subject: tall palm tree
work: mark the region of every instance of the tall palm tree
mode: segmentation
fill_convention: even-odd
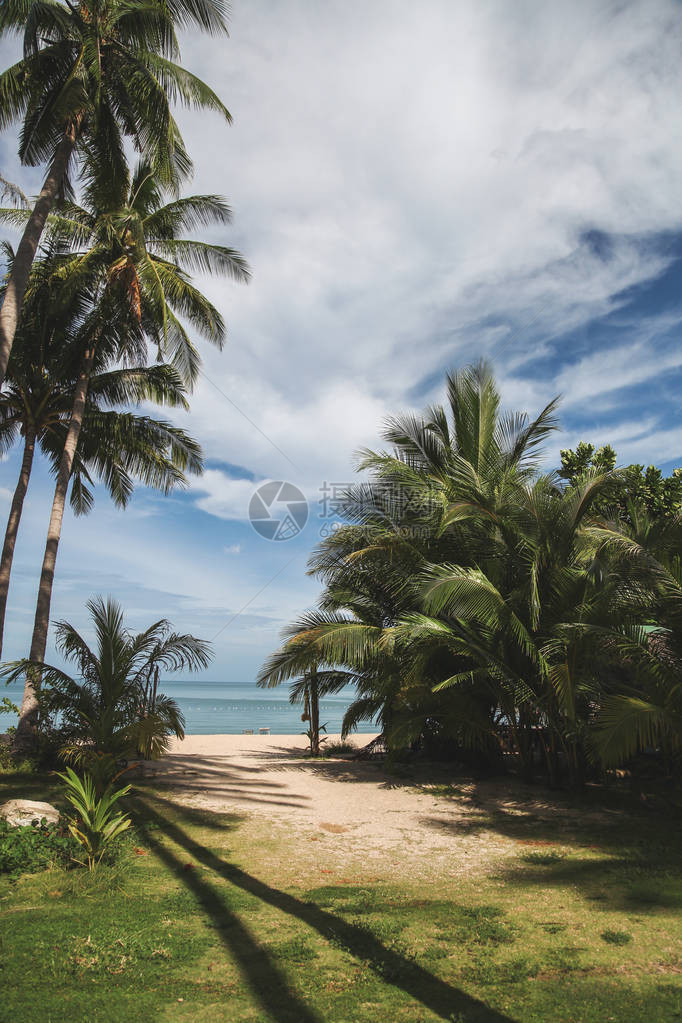
[[[226,33],[226,5],[220,0],[149,0],[132,4],[127,0],[5,0],[0,7],[0,35],[20,32],[23,36],[23,57],[0,75],[0,129],[21,121],[19,154],[23,163],[33,166],[48,162],[48,170],[40,193],[24,229],[0,313],[0,385],[4,378],[32,264],[48,216],[59,194],[69,192],[69,170],[73,159],[87,157],[86,144],[98,154],[99,162],[122,168],[125,164],[124,140],[128,138],[137,151],[144,153],[163,180],[171,182],[188,173],[191,165],[169,105],[175,99],[188,106],[214,110],[230,121],[228,110],[208,86],[180,66],[176,28],[197,27],[212,34]]]
[[[149,166],[141,163],[133,176],[112,174],[109,188],[105,186],[106,177],[93,176],[84,193],[88,206],[66,205],[63,216],[55,217],[54,232],[59,237],[67,236],[84,247],[66,260],[61,272],[66,284],[73,287],[72,281],[94,281],[103,288],[99,301],[82,325],[80,338],[81,362],[73,394],[73,405],[58,471],[40,579],[29,660],[37,663],[45,658],[53,582],[65,503],[96,357],[142,359],[146,356],[145,338],[155,341],[160,352],[168,355],[185,380],[191,383],[198,371],[199,358],[181,317],[220,348],[225,340],[225,325],[219,312],[192,283],[188,271],[197,268],[245,281],[250,277],[247,265],[238,253],[223,246],[177,237],[183,229],[201,224],[226,223],[231,211],[219,196],[196,196],[164,203],[164,191]],[[16,742],[31,742],[31,729],[22,712]],[[34,707],[34,700],[26,690],[27,706]]]
[[[29,313],[21,332],[27,336],[12,358],[12,379],[3,396],[6,436],[11,437],[23,423],[28,442],[8,526],[3,568],[4,586],[8,586],[14,543],[36,438],[49,456],[57,480],[51,525],[56,541],[48,552],[51,558],[47,611],[66,494],[72,483],[72,503],[79,513],[92,505],[92,494],[88,487],[91,471],[105,480],[117,503],[126,504],[132,491],[134,477],[165,492],[184,481],[184,471],[201,472],[201,453],[196,443],[177,427],[151,417],[113,411],[118,406],[150,401],[187,408],[184,386],[176,370],[166,365],[116,367],[116,361],[121,352],[142,357],[147,354],[144,336],[136,320],[129,317],[126,305],[115,304],[113,293],[93,307],[96,291],[87,281],[80,289],[64,288],[54,271],[54,259],[37,266],[43,277],[29,297]],[[35,676],[26,679],[17,746],[31,745],[36,711]],[[91,354],[87,389],[82,389],[77,432],[73,430],[74,397],[82,380],[82,344],[95,333],[103,342]],[[74,442],[65,468],[64,451],[71,437]],[[45,558],[41,583],[46,584]]]
[[[118,368],[97,367],[91,379],[80,435],[72,469],[71,504],[77,514],[88,512],[92,506],[91,473],[101,477],[117,505],[124,508],[132,492],[132,476],[165,491],[184,480],[184,471],[201,472],[200,448],[185,432],[172,425],[148,417],[113,411],[118,405],[131,406],[147,401],[172,407],[188,408],[184,388],[176,371],[163,363],[150,366]],[[34,265],[33,278],[40,278],[29,290],[26,307],[10,361],[5,387],[0,393],[0,447],[6,452],[20,433],[23,438],[23,458],[11,505],[0,562],[0,656],[13,555],[36,446],[49,458],[53,472],[57,472],[70,419],[79,353],[73,342],[77,339],[78,303],[74,301],[69,308],[61,308],[50,279],[51,260]]]

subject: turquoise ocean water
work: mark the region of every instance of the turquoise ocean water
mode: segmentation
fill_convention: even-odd
[[[252,683],[231,683],[211,681],[183,682],[166,681],[161,684],[161,691],[177,700],[186,718],[186,730],[188,734],[240,734],[243,729],[269,727],[273,734],[298,734],[308,727],[301,720],[302,707],[292,707],[288,701],[288,686],[284,685],[271,690],[261,690]],[[326,725],[329,734],[340,732],[342,719],[347,707],[355,695],[350,688],[346,693],[320,700],[320,723]],[[0,696],[4,695],[18,705],[21,700],[21,686],[0,687]],[[358,731],[366,734],[378,730],[369,721],[359,727]],[[1,715],[0,732],[15,720],[8,715]]]

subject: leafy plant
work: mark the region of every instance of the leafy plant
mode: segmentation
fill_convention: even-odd
[[[341,740],[335,740],[337,741],[332,741],[325,747],[324,754],[326,756],[342,756],[356,753],[358,748],[354,743]]]
[[[391,450],[363,451],[358,468],[367,472],[368,481],[345,489],[342,524],[323,538],[309,561],[309,571],[324,583],[317,607],[305,613],[285,631],[285,642],[264,664],[258,684],[306,686],[313,674],[337,686],[354,685],[356,695],[343,720],[344,737],[362,721],[375,721],[392,758],[405,751],[472,765],[475,770],[517,768],[528,779],[543,771],[551,785],[581,786],[587,778],[646,754],[675,779],[682,759],[682,517],[674,501],[663,515],[632,491],[632,472],[616,468],[612,450],[565,452],[562,473],[541,473],[540,447],[558,426],[553,401],[534,418],[525,413],[504,413],[491,367],[483,362],[447,376],[447,405],[389,419],[383,434]],[[643,484],[653,492],[661,474],[649,470]],[[676,473],[668,488],[679,488],[682,474]],[[616,496],[628,513],[618,515]]]
[[[2,697],[0,700],[0,714],[7,713],[19,714],[20,712],[19,707],[12,702],[8,697]]]
[[[129,828],[132,822],[130,818],[123,813],[115,812],[115,803],[130,791],[129,785],[117,790],[108,787],[101,796],[97,796],[94,780],[87,773],[81,780],[72,768],[66,767],[66,773],[57,775],[64,781],[66,788],[65,797],[77,812],[78,818],[69,820],[68,829],[82,848],[86,856],[84,864],[92,871],[116,839]]]
[[[326,732],[326,724],[321,724],[317,730],[310,726],[306,731],[301,733],[308,738],[311,753],[317,755],[320,751],[322,744],[328,741],[328,737],[319,735],[322,731]]]
[[[64,823],[48,824],[44,817],[39,823],[28,826],[11,826],[4,818],[0,818],[0,874],[7,874],[14,878],[39,871],[54,866],[68,866],[78,848],[77,844]]]

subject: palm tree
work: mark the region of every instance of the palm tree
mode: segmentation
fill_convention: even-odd
[[[641,503],[629,501],[626,506],[627,515],[625,525],[621,519],[618,528],[596,525],[588,530],[600,556],[619,580],[623,593],[620,601],[632,605],[637,598],[641,609],[635,623],[610,633],[585,626],[577,627],[594,657],[608,650],[617,666],[616,671],[603,674],[601,697],[590,736],[591,751],[604,766],[619,766],[647,747],[659,748],[671,775],[675,759],[682,753],[682,641],[682,515],[663,516],[657,511],[651,512]]]
[[[500,765],[504,750],[513,753],[529,776],[541,756],[551,782],[580,783],[586,770],[617,765],[649,744],[660,749],[671,769],[682,748],[682,644],[682,518],[657,519],[630,503],[626,517],[607,518],[603,510],[617,506],[628,478],[624,471],[589,472],[566,488],[555,475],[538,473],[537,446],[555,426],[552,402],[537,419],[499,413],[499,398],[489,369],[480,364],[448,378],[449,409],[433,408],[424,416],[389,420],[385,435],[393,450],[364,453],[361,465],[370,471],[369,482],[349,489],[344,509],[347,522],[321,542],[308,566],[325,584],[318,606],[288,628],[283,646],[271,656],[260,674],[265,685],[306,676],[315,666],[344,672],[358,692],[344,719],[344,733],[365,718],[379,721],[389,747],[447,742],[462,754]]]
[[[319,704],[321,698],[339,692],[353,680],[349,673],[337,670],[326,670],[317,663],[313,651],[309,662],[311,666],[296,678],[297,670],[286,663],[286,659],[274,654],[257,678],[258,686],[272,688],[285,679],[291,680],[289,691],[290,704],[303,706],[302,721],[309,723],[308,732],[311,755],[316,756],[320,753],[321,743],[320,732],[325,727],[320,725]]]
[[[189,172],[191,164],[169,106],[175,99],[187,106],[218,111],[229,123],[231,115],[211,89],[180,66],[176,27],[197,27],[212,34],[226,33],[225,4],[220,0],[149,0],[135,5],[125,0],[65,0],[5,0],[0,7],[0,34],[23,33],[23,57],[0,75],[0,129],[21,120],[19,156],[26,165],[49,164],[43,186],[25,226],[0,313],[0,386],[4,378],[30,272],[48,215],[60,193],[68,192],[70,166],[74,158],[88,159],[96,151],[100,165],[125,167],[124,139],[128,139],[137,151],[144,153],[162,179],[171,183]]]
[[[151,366],[119,368],[98,367],[92,376],[71,477],[71,503],[77,515],[89,512],[94,501],[90,484],[93,473],[103,480],[117,506],[125,507],[132,493],[132,476],[166,492],[176,484],[185,484],[184,470],[197,474],[202,468],[200,448],[182,429],[149,417],[114,411],[116,405],[137,405],[146,400],[171,407],[188,408],[184,388],[176,371],[163,363]],[[48,276],[43,285],[31,290],[10,361],[5,388],[0,393],[0,447],[6,452],[20,433],[23,438],[23,458],[10,509],[0,564],[0,656],[13,557],[24,501],[29,484],[36,444],[57,473],[71,413],[78,352],[74,350],[74,337],[77,333],[77,308],[70,317],[56,305],[54,288],[49,286],[49,267],[34,265],[34,270],[44,270]]]
[[[42,567],[29,660],[44,660],[48,634],[51,597],[65,502],[96,357],[142,359],[146,353],[144,338],[153,339],[189,383],[197,376],[199,360],[181,317],[220,348],[224,342],[225,326],[221,315],[191,282],[188,270],[198,268],[248,281],[249,271],[240,254],[222,246],[177,237],[185,227],[229,221],[230,210],[219,196],[195,196],[163,204],[163,191],[148,165],[140,164],[131,181],[127,174],[110,179],[110,191],[98,177],[91,180],[84,196],[91,208],[68,205],[54,223],[55,236],[69,236],[87,247],[66,260],[60,274],[72,289],[76,280],[103,282],[101,296],[82,326],[80,337],[81,362],[73,394],[73,405],[58,471]],[[17,734],[17,743],[31,741],[31,730],[22,713]],[[27,690],[28,707],[35,706]]]
[[[308,722],[307,734],[309,738],[311,756],[318,756],[320,752],[320,727],[319,707],[320,691],[317,671],[313,669],[308,673],[293,681],[290,687],[289,699],[292,704],[303,705],[303,713],[300,718],[304,723]]]
[[[263,671],[290,677],[305,667],[309,651],[329,666],[341,666],[352,674],[359,693],[343,720],[346,732],[364,718],[377,718],[384,732],[398,741],[413,740],[433,724],[435,700],[422,675],[406,673],[404,656],[396,655],[395,630],[408,614],[422,612],[422,573],[432,564],[454,561],[471,566],[486,558],[493,564],[504,545],[504,535],[519,488],[534,474],[538,446],[556,426],[554,400],[532,421],[526,415],[501,413],[500,398],[490,367],[484,361],[447,377],[448,405],[429,408],[423,416],[402,416],[388,420],[383,436],[393,446],[389,452],[362,451],[359,467],[372,473],[369,483],[349,488],[344,505],[348,522],[325,539],[311,557],[310,570],[327,584],[317,608],[289,629],[289,639]],[[468,699],[466,719],[470,729],[491,731]],[[441,705],[453,699],[441,697]]]
[[[339,692],[346,686],[354,686],[356,693],[344,717],[342,732],[345,737],[362,720],[377,720],[384,734],[393,727],[396,695],[400,687],[400,666],[393,657],[390,648],[382,643],[385,629],[396,621],[401,605],[400,587],[398,581],[399,569],[394,572],[384,563],[382,571],[376,572],[377,562],[372,565],[352,561],[327,569],[331,579],[319,598],[319,606],[306,613],[285,630],[285,643],[267,659],[256,680],[259,686],[271,687],[290,680],[290,702],[301,702],[307,696],[311,715],[311,733],[316,733],[312,702],[319,702],[319,697]]]
[[[0,568],[0,622],[4,619],[14,548],[36,442],[47,456],[58,479],[63,460],[63,451],[71,426],[74,397],[81,359],[83,331],[87,331],[96,312],[92,311],[93,290],[87,282],[79,289],[64,287],[57,274],[65,255],[54,251],[34,267],[26,314],[20,329],[20,342],[13,352],[7,385],[0,395],[0,441],[7,447],[20,431],[24,434],[24,457],[10,512]],[[134,479],[167,492],[176,485],[185,485],[184,472],[200,473],[202,465],[200,448],[184,431],[160,419],[115,411],[118,405],[136,405],[146,401],[187,409],[184,387],[176,371],[168,365],[115,367],[110,364],[136,327],[113,315],[107,327],[107,344],[100,348],[93,360],[94,373],[83,406],[84,433],[80,434],[70,467],[71,501],[77,515],[92,507],[91,472],[103,480],[117,504],[124,507],[132,492]],[[31,726],[37,712],[33,676],[26,681],[18,744],[29,744],[33,738]],[[140,335],[137,345],[145,352],[144,339]]]
[[[227,335],[224,320],[217,308],[191,283],[192,272],[222,276],[244,284],[251,279],[247,261],[234,248],[186,237],[185,233],[230,225],[233,212],[223,197],[215,195],[176,196],[170,192],[148,162],[141,160],[133,170],[101,167],[86,180],[81,203],[64,202],[50,222],[49,237],[63,242],[69,240],[74,251],[61,270],[63,281],[77,281],[104,274],[107,290],[117,292],[128,304],[132,315],[191,387],[196,380],[200,360],[183,321],[212,344],[222,350]],[[21,214],[14,209],[0,210],[0,218],[17,219]]]
[[[7,666],[3,673],[10,683],[33,669],[42,675],[41,705],[43,714],[52,722],[56,715],[62,740],[61,754],[65,760],[95,775],[103,788],[110,779],[116,765],[136,755],[140,746],[147,745],[156,757],[166,750],[171,735],[184,736],[184,720],[177,704],[157,692],[154,708],[150,709],[148,696],[149,682],[158,672],[197,671],[205,668],[210,660],[210,644],[193,636],[174,632],[169,622],[163,618],[136,635],[126,628],[120,605],[114,599],[97,597],[86,603],[97,643],[93,649],[73,626],[63,620],[56,625],[57,647],[66,661],[76,665],[79,674],[75,678],[59,668],[41,662],[21,661]]]

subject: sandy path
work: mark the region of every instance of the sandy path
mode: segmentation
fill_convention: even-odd
[[[172,787],[173,799],[193,807],[240,814],[261,835],[286,832],[286,847],[299,868],[304,861],[324,863],[323,872],[352,871],[354,876],[446,876],[493,868],[503,858],[519,855],[524,818],[550,831],[560,843],[562,829],[571,828],[571,819],[539,802],[537,796],[506,782],[458,782],[458,796],[438,796],[407,781],[388,774],[376,763],[336,760],[312,760],[304,755],[304,736],[193,736],[175,744],[170,754],[153,769],[153,784]],[[370,735],[355,738],[358,745],[368,742]]]

